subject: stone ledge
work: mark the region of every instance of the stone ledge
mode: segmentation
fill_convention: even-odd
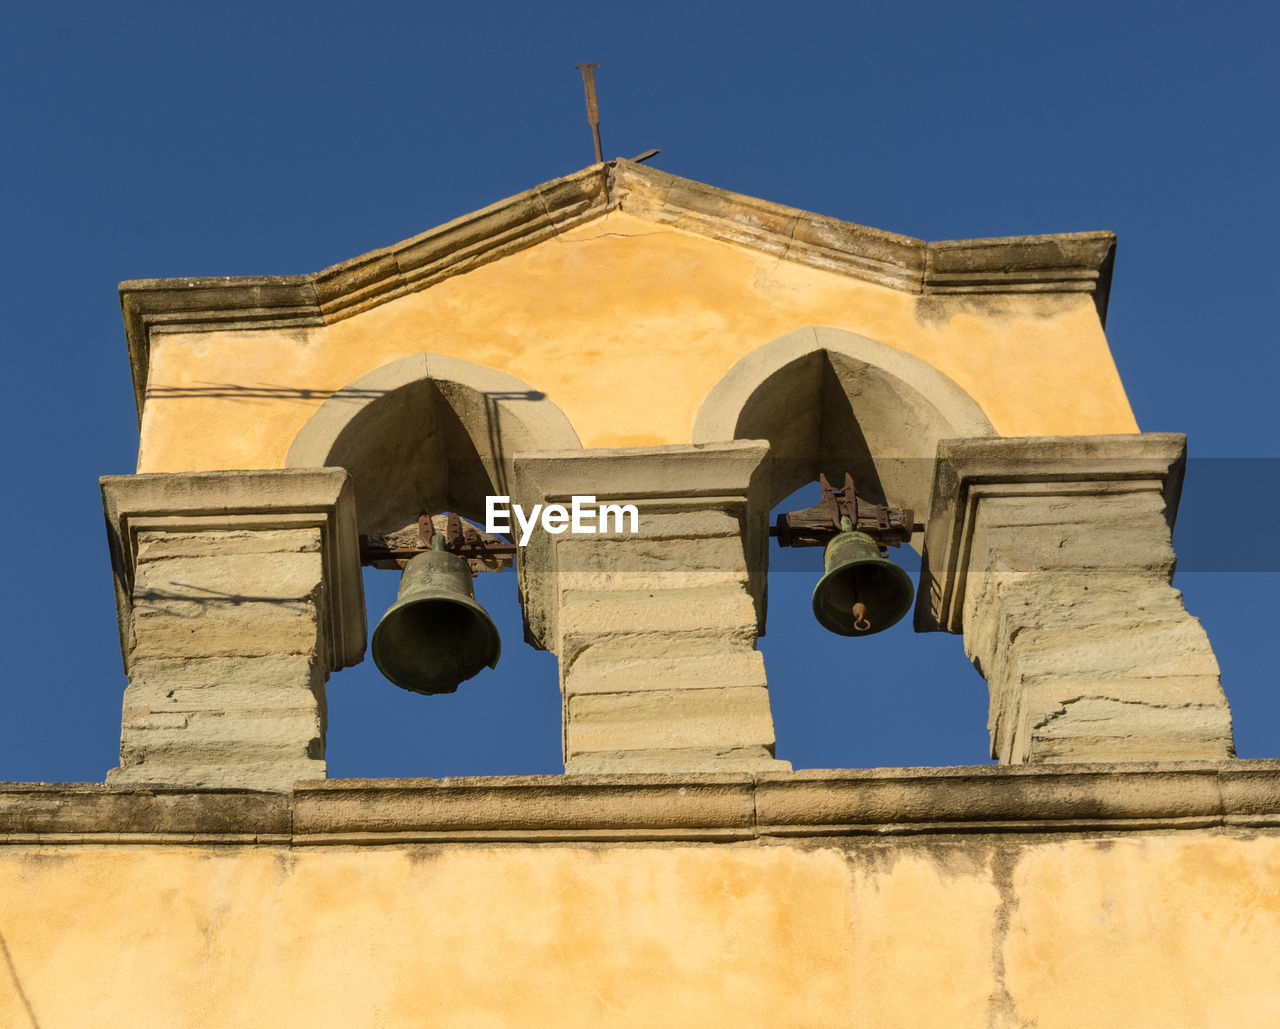
[[[0,836],[31,834],[46,837],[135,834],[143,836],[185,834],[215,835],[286,834],[290,831],[292,802],[289,794],[236,790],[193,790],[178,788],[132,786],[124,788],[94,784],[52,784],[0,783]]]
[[[335,780],[298,783],[290,793],[65,784],[0,784],[0,842],[15,845],[268,843],[281,845],[411,843],[736,841],[812,837],[1110,832],[1221,828],[1280,829],[1280,759],[1218,762],[1091,764],[1047,768],[990,766],[783,772],[751,774],[636,774],[459,778],[436,780]]]

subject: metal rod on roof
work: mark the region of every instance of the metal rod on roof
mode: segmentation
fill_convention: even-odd
[[[592,130],[596,164],[603,161],[602,147],[599,126],[599,111],[594,76],[594,71],[599,65],[595,63],[585,63],[574,66],[582,72],[585,93],[588,119]]]

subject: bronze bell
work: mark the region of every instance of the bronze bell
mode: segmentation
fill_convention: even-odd
[[[391,682],[404,689],[423,694],[454,693],[460,683],[474,676],[485,667],[496,667],[500,653],[500,636],[491,618],[474,597],[471,572],[465,559],[444,550],[442,536],[433,537],[431,551],[415,555],[403,570],[397,599],[380,621],[373,635],[371,649],[376,666]]]
[[[889,628],[901,619],[911,607],[915,589],[910,577],[904,569],[880,555],[879,545],[868,535],[855,531],[843,531],[830,540],[824,552],[825,574],[815,588],[812,604],[815,617],[828,631],[845,636],[864,636]]]

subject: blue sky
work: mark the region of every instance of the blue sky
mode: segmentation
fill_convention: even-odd
[[[350,4],[123,4],[15,5],[0,39],[0,234],[10,395],[0,411],[5,440],[8,662],[0,682],[0,780],[98,781],[116,761],[123,685],[97,476],[132,472],[138,439],[116,283],[129,278],[304,273],[393,242],[591,162],[577,62],[597,61],[605,157],[663,148],[655,167],[729,189],[919,238],[938,239],[1110,229],[1120,236],[1107,334],[1142,429],[1188,433],[1192,458],[1176,542],[1183,560],[1176,582],[1215,643],[1243,757],[1280,756],[1280,699],[1271,647],[1280,610],[1275,514],[1280,509],[1275,288],[1264,278],[1277,230],[1277,13],[1274,5],[1076,4],[381,4],[363,14]],[[826,635],[807,613],[819,553],[812,568],[773,574],[767,654],[780,755],[802,768],[985,762],[985,689],[954,637],[913,635],[908,626],[855,642]],[[330,680],[331,775],[498,774],[560,770],[555,660],[520,643],[513,575],[481,577],[481,595],[504,631],[503,663],[447,698],[420,698],[394,689],[367,662]],[[368,607],[376,618],[395,593],[394,573],[370,573]]]

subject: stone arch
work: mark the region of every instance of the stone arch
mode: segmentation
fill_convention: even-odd
[[[850,471],[863,498],[914,509],[919,517],[927,516],[936,449],[939,439],[997,435],[980,406],[952,380],[925,361],[906,352],[849,331],[824,327],[806,327],[777,338],[740,359],[708,394],[695,418],[694,444],[739,439],[768,439],[771,445],[771,507],[823,472],[840,480]]]
[[[510,494],[513,455],[518,451],[581,449],[578,436],[558,406],[514,376],[449,356],[419,352],[383,365],[333,394],[303,426],[287,452],[286,467],[342,466],[353,476],[360,533],[394,530],[415,520],[421,510],[451,510],[482,521],[487,494]]]

